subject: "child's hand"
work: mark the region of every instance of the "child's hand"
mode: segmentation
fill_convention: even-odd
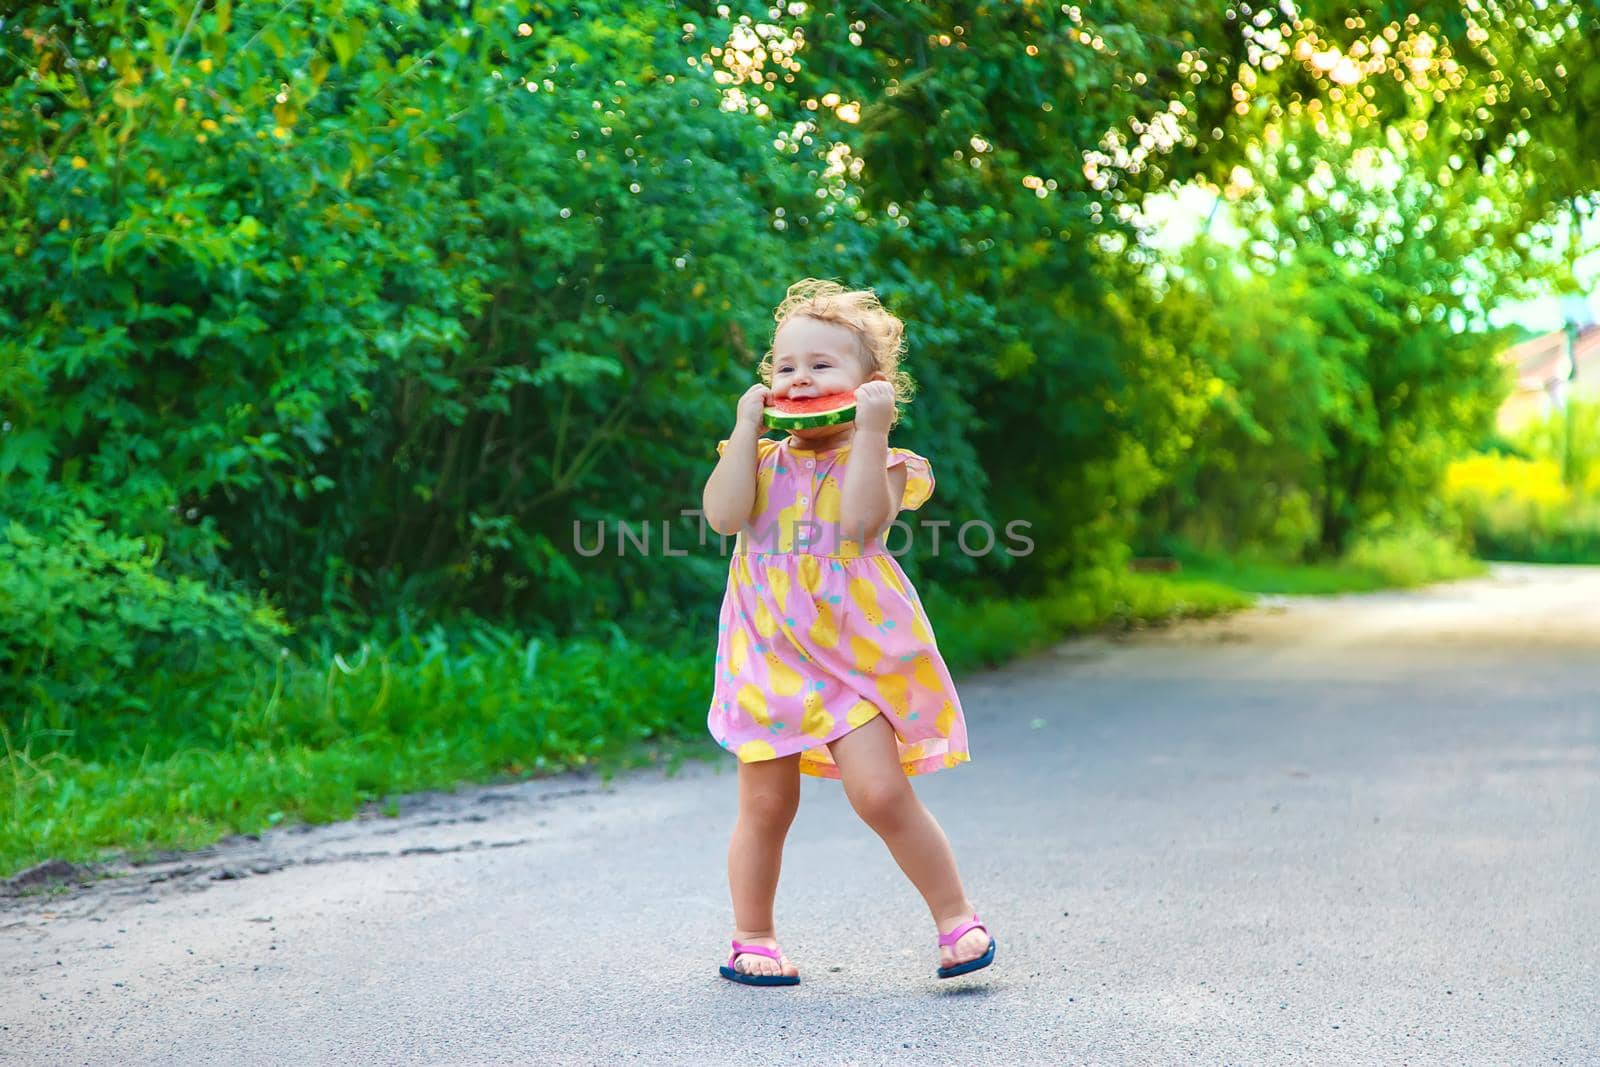
[[[747,426],[755,430],[758,435],[764,430],[764,411],[771,391],[765,384],[757,383],[749,388],[738,401],[736,412],[736,428]]]
[[[864,383],[855,390],[856,406],[856,426],[858,430],[885,433],[889,431],[895,409],[895,396],[892,384],[881,380],[872,380]]]

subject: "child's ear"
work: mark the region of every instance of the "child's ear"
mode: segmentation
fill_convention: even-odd
[[[879,371],[874,371],[867,380],[870,381],[887,381],[889,380],[883,372]]]

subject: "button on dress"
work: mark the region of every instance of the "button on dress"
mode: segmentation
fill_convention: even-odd
[[[849,444],[817,452],[765,438],[758,440],[757,487],[752,516],[735,542],[719,619],[714,688],[707,722],[712,737],[744,763],[800,754],[799,771],[818,777],[841,777],[826,745],[878,715],[884,715],[896,733],[901,768],[910,777],[970,760],[961,703],[935,640],[934,632],[911,581],[876,537],[861,545],[837,525]],[[918,509],[931,495],[935,482],[927,459],[907,449],[889,448],[886,467],[907,466],[907,480],[900,508]]]

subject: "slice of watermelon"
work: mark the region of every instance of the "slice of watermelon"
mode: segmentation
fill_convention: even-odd
[[[784,398],[770,398],[764,412],[765,424],[772,429],[791,430],[836,425],[852,421],[855,417],[856,399],[852,391],[802,399]]]

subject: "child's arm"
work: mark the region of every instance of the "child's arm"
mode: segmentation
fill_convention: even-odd
[[[721,458],[709,477],[703,490],[702,509],[705,520],[719,535],[738,534],[749,518],[755,499],[758,440],[763,430],[762,415],[769,389],[758,383],[746,391],[738,402],[735,427]]]
[[[894,409],[893,387],[887,381],[868,381],[856,390],[857,409],[855,430],[851,440],[851,458],[842,484],[840,510],[841,536],[865,544],[867,540],[880,534],[899,511],[898,502],[903,499],[907,473],[903,465],[888,470],[888,432]]]

